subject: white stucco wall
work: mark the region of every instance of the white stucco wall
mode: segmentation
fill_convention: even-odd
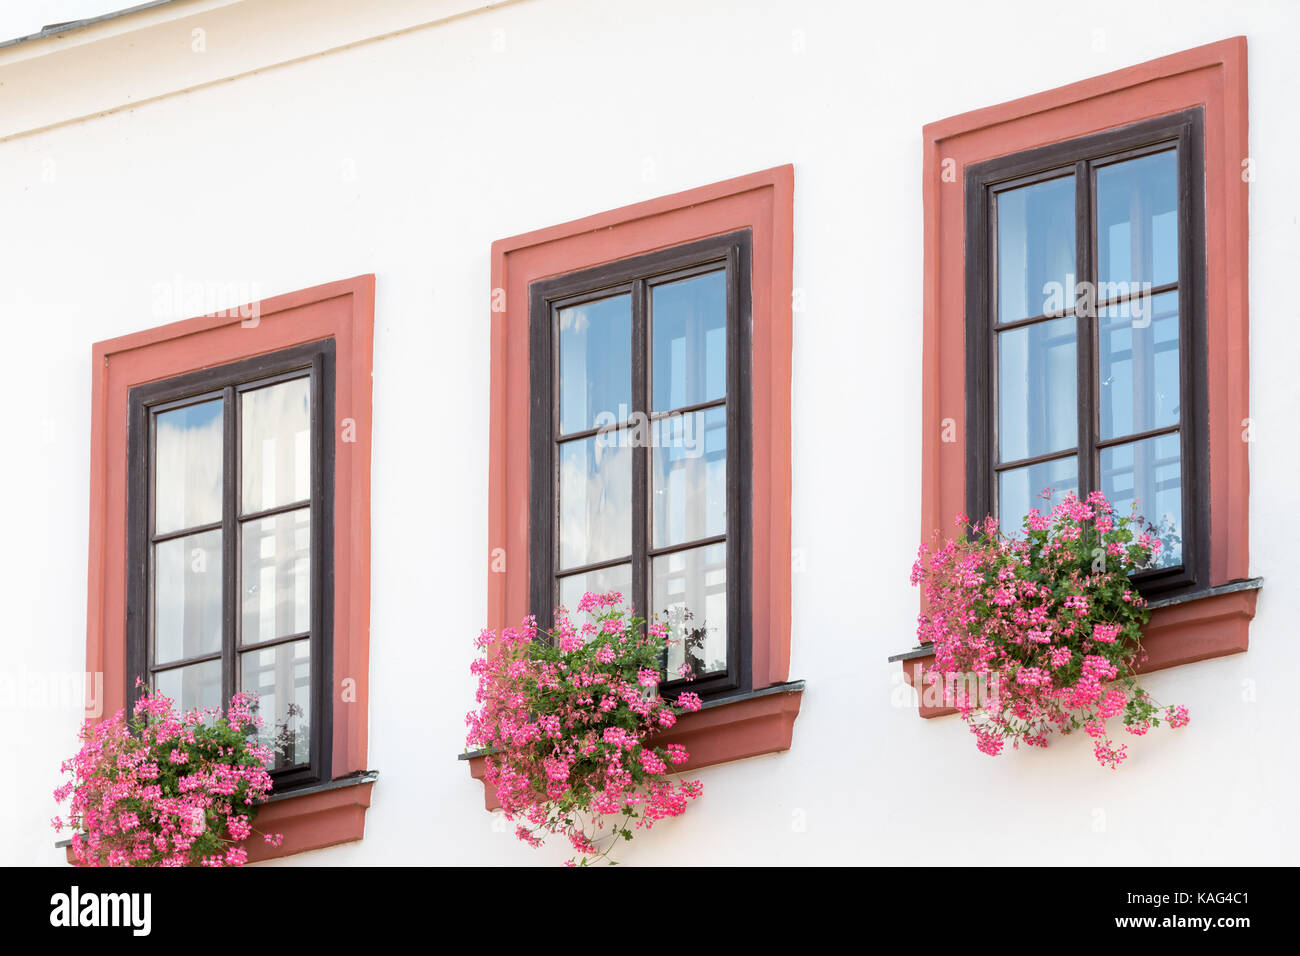
[[[6,545],[0,556],[4,608],[0,695],[0,862],[61,863],[48,822],[60,759],[72,752],[79,711],[23,699],[23,686],[84,668],[91,343],[187,316],[155,309],[155,285],[176,279],[242,288],[217,308],[367,272],[376,273],[370,765],[380,772],[363,842],[296,857],[287,863],[555,863],[565,850],[530,851],[482,809],[482,789],[457,759],[474,685],[467,668],[485,612],[489,244],[502,237],[790,161],[796,168],[794,284],[807,303],[794,328],[794,543],[805,565],[795,578],[791,677],[808,681],[791,751],[703,770],[704,799],[625,848],[626,863],[1295,863],[1300,855],[1293,793],[1300,782],[1291,716],[1298,663],[1294,477],[1300,469],[1296,310],[1288,286],[1300,256],[1300,129],[1295,124],[1300,6],[1286,2],[1101,2],[1051,11],[1039,0],[1008,1],[993,33],[977,4],[927,3],[523,0],[476,12],[477,3],[370,3],[395,32],[377,40],[353,7],[318,3],[292,36],[265,32],[257,1],[195,4],[195,16],[141,31],[107,58],[90,42],[56,55],[0,131],[0,316],[7,348],[1,379]],[[1099,768],[1084,738],[1056,740],[1047,751],[983,757],[958,719],[919,720],[886,656],[911,646],[918,599],[906,580],[919,535],[921,302],[921,127],[925,123],[1241,33],[1250,39],[1251,249],[1252,573],[1265,577],[1248,653],[1160,672],[1146,681],[1157,698],[1191,707],[1191,726],[1130,741],[1131,759],[1116,773]],[[193,76],[178,81],[174,55],[204,16],[220,17]],[[29,79],[44,53],[0,49],[0,75]],[[105,113],[95,100],[121,67],[144,78]],[[277,48],[308,52],[277,65]]]

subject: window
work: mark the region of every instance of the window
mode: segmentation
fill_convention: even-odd
[[[699,632],[690,654],[706,673],[690,689],[710,696],[701,712],[686,714],[659,740],[684,745],[692,755],[687,770],[790,748],[804,683],[791,679],[791,369],[793,330],[793,166],[768,169],[497,240],[491,250],[491,365],[486,582],[488,626],[515,626],[529,613],[543,621],[560,600],[616,579],[638,608],[677,613]],[[465,755],[472,776],[483,777],[483,755]],[[577,482],[559,480],[564,458]],[[492,788],[485,788],[485,805],[495,806]],[[664,661],[666,673],[685,660]],[[561,312],[570,326],[560,335]],[[564,505],[571,525],[560,525]]]
[[[105,715],[131,706],[137,676],[154,680],[186,705],[222,699],[241,687],[259,690],[274,745],[276,717],[285,726],[274,797],[259,812],[259,828],[285,835],[279,848],[251,839],[244,846],[254,861],[361,839],[376,774],[368,765],[370,514],[374,277],[365,274],[99,342],[93,345],[86,670],[103,675]],[[151,605],[150,581],[167,588],[160,606]]]
[[[1249,576],[1249,143],[1246,39],[1236,37],[934,122],[924,128],[923,214],[924,250],[920,525],[923,538],[952,528],[954,515],[1017,511],[1043,487],[1076,483],[1109,491],[1125,507],[1125,495],[1138,494],[1141,510],[1180,520],[1179,563],[1145,571],[1139,585],[1153,599],[1140,670],[1149,671],[1247,650],[1260,580]],[[1115,287],[1084,303],[1081,282],[1152,282],[1141,323]],[[893,656],[918,688],[931,652],[922,646]],[[1009,478],[1004,506],[996,476],[1036,465],[1049,474]],[[1006,253],[999,261],[997,203],[1004,201]],[[1170,163],[1177,169],[1177,197],[1169,196]],[[1003,356],[1008,366],[1001,402],[997,393]],[[922,717],[946,712],[922,701]],[[1178,204],[1175,240],[1171,198]],[[999,355],[997,335],[1010,343]],[[1001,447],[1004,411],[1007,448]]]
[[[263,723],[260,741],[274,752],[273,775],[279,788],[328,779],[331,628],[331,520],[334,443],[325,441],[322,421],[332,421],[334,343],[328,340],[131,389],[129,522],[132,528],[127,562],[131,573],[128,612],[131,671],[187,709],[225,706],[236,691],[256,692]]]
[[[748,584],[750,577],[745,521],[734,517],[749,514],[750,354],[749,329],[750,233],[742,231],[534,283],[530,290],[532,499],[532,550],[539,563],[532,582],[532,605],[540,621],[549,621],[556,606],[575,611],[584,591],[620,590],[633,606],[668,624],[674,641],[665,662],[668,691],[692,672],[691,689],[702,694],[749,689]]]
[[[973,165],[966,170],[968,249],[968,391],[970,435],[967,482],[972,515],[997,514],[1004,529],[1014,531],[1030,508],[1050,506],[1038,497],[1047,488],[1056,501],[1070,490],[1083,496],[1100,489],[1124,515],[1133,506],[1164,545],[1153,567],[1137,576],[1146,594],[1164,593],[1206,581],[1202,540],[1208,537],[1208,511],[1198,492],[1207,485],[1202,113],[1200,108]]]

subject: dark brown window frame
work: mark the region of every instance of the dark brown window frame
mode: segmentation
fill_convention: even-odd
[[[1179,220],[1180,447],[1182,467],[1182,565],[1138,573],[1133,579],[1144,595],[1171,598],[1209,584],[1209,487],[1205,259],[1204,111],[1200,107],[968,166],[965,176],[966,234],[966,321],[967,511],[974,517],[996,513],[996,333],[999,329],[1056,318],[1058,312],[1000,326],[995,321],[996,219],[991,198],[995,192],[1071,174],[1075,177],[1076,275],[1097,287],[1095,172],[1101,165],[1177,148]],[[1100,484],[1099,403],[1096,399],[1097,363],[1097,313],[1125,297],[1092,302],[1091,310],[1067,309],[1060,315],[1077,314],[1078,476],[1080,495],[1086,495]],[[1108,439],[1105,445],[1138,439],[1173,429],[1161,429]],[[1166,287],[1149,290],[1153,296]]]
[[[334,421],[335,340],[327,339],[131,388],[129,395],[128,451],[127,632],[127,708],[137,699],[136,676],[147,682],[153,675],[149,612],[151,605],[150,545],[154,541],[152,497],[153,424],[157,412],[218,398],[223,401],[223,635],[221,652],[223,708],[237,689],[239,592],[238,525],[304,506],[302,501],[250,515],[239,517],[242,456],[236,398],[241,392],[308,375],[310,382],[311,443],[310,548],[311,572],[311,718],[309,728],[310,763],[272,772],[275,790],[280,792],[329,780],[332,751],[332,709],[333,631],[333,549],[334,447],[330,423]],[[297,633],[254,645],[267,648],[303,638]],[[168,662],[168,668],[187,662]]]
[[[558,336],[554,334],[557,308],[627,290],[632,294],[632,411],[659,418],[651,412],[650,289],[654,284],[726,267],[727,326],[726,331],[727,531],[727,672],[690,681],[668,680],[660,687],[663,692],[689,690],[713,698],[748,692],[752,688],[750,583],[752,565],[750,536],[752,453],[751,358],[752,353],[751,268],[752,231],[746,229],[531,283],[529,291],[530,377],[530,604],[541,627],[550,623],[558,597],[558,480],[555,449],[558,442]],[[632,475],[633,518],[632,539],[632,604],[642,615],[648,606],[650,560],[653,555],[700,546],[716,539],[706,538],[652,550],[649,505],[651,457],[644,443],[633,446]],[[588,571],[625,562],[623,557],[591,566]],[[711,407],[722,402],[710,402],[698,407]],[[565,569],[567,575],[582,569]]]

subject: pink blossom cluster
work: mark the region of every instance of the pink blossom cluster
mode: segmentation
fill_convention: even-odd
[[[1184,726],[1189,719],[1186,707],[1159,707],[1138,683],[1133,669],[1141,654],[1141,629],[1149,617],[1145,601],[1129,580],[1132,573],[1150,563],[1161,543],[1134,518],[1117,518],[1105,496],[1096,491],[1083,500],[1071,493],[1047,513],[1032,509],[1019,535],[1003,535],[992,517],[967,529],[968,533],[921,549],[912,570],[912,584],[922,586],[923,612],[918,619],[918,640],[934,647],[934,662],[927,679],[944,681],[944,687],[985,686],[993,691],[981,697],[961,691],[948,700],[968,723],[981,753],[1000,754],[1006,744],[1045,747],[1051,731],[1067,733],[1081,727],[1094,739],[1094,755],[1101,765],[1115,768],[1126,758],[1126,745],[1112,742],[1106,721],[1121,714],[1127,731],[1140,736],[1163,719],[1173,728]],[[959,515],[958,526],[966,527],[969,519]]]
[[[701,708],[699,695],[685,691],[669,701],[661,692],[661,658],[669,643],[668,629],[657,621],[647,626],[624,610],[621,593],[585,593],[576,611],[586,619],[580,626],[562,607],[549,634],[540,632],[533,617],[526,618],[518,628],[484,629],[475,643],[481,654],[470,667],[478,678],[477,709],[467,715],[467,746],[487,750],[485,781],[494,787],[506,818],[518,822],[516,836],[532,846],[541,846],[547,834],[562,834],[577,853],[577,866],[605,858],[620,839],[632,839],[633,829],[649,829],[656,821],[679,815],[702,793],[699,781],[675,781],[671,774],[690,757],[680,744],[655,745],[653,737],[675,726],[679,714]]]
[[[56,816],[51,822],[55,830],[73,829],[71,847],[78,866],[238,866],[248,859],[241,842],[253,835],[252,821],[257,806],[272,789],[268,768],[273,758],[270,749],[250,741],[248,736],[262,721],[253,711],[255,696],[236,693],[224,715],[214,709],[176,712],[169,697],[146,690],[135,703],[130,721],[122,711],[97,723],[87,721],[80,732],[81,749],[60,768],[71,778],[53,793],[58,803],[71,800],[66,819]],[[264,840],[278,846],[282,836],[268,833]]]

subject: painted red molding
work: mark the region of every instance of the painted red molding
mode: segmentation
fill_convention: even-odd
[[[373,781],[305,795],[263,805],[254,822],[255,830],[265,833],[281,833],[285,839],[278,848],[269,847],[256,833],[245,842],[249,862],[257,862],[362,839],[364,832],[365,813],[370,804]]]
[[[683,773],[735,759],[788,750],[792,744],[793,726],[801,706],[802,690],[745,699],[682,716],[672,730],[652,738],[657,746],[679,743],[689,750],[690,760],[676,768]]]
[[[128,392],[134,386],[326,338],[336,340],[336,412],[340,421],[352,419],[351,440],[343,441],[338,423],[330,423],[336,438],[334,524],[334,649],[333,772],[336,779],[366,769],[370,605],[370,479],[372,400],[374,276],[365,275],[283,295],[221,313],[186,320],[97,343],[93,347],[89,548],[86,670],[104,674],[104,714],[123,709],[126,696],[126,556]],[[264,811],[287,837],[276,856],[295,851],[290,848],[327,838],[316,795],[270,803]],[[359,839],[361,832],[349,813],[325,815],[337,821],[340,839]],[[297,808],[314,817],[301,834],[294,831],[292,819]]]
[[[1148,657],[1135,668],[1139,674],[1247,650],[1249,623],[1255,613],[1258,591],[1253,589],[1208,597],[1195,601],[1156,609],[1143,633],[1142,646]]]
[[[1239,436],[1248,411],[1248,185],[1241,176],[1248,156],[1247,53],[1246,37],[1235,37],[1003,104],[951,117],[924,127],[924,242],[921,539],[938,530],[949,533],[955,515],[965,510],[965,348],[964,169],[971,164],[1198,106],[1204,106],[1210,486],[1210,587],[1248,578],[1248,446]],[[1155,613],[1151,652],[1150,668],[1244,650],[1246,620],[1205,631],[1200,625],[1218,620],[1220,601],[1191,601],[1179,615]],[[1160,650],[1167,641],[1174,645],[1185,636],[1197,646],[1195,656]],[[942,441],[943,420],[959,422],[956,442]]]
[[[672,730],[654,737],[654,744],[662,746],[675,742],[686,746],[691,758],[684,764],[674,768],[675,772],[687,773],[708,766],[743,758],[787,750],[792,746],[793,727],[801,705],[802,689],[784,693],[775,693],[742,700],[682,716]],[[469,759],[471,777],[484,781],[484,806],[490,811],[500,807],[494,788],[485,781],[486,759],[483,755]]]

